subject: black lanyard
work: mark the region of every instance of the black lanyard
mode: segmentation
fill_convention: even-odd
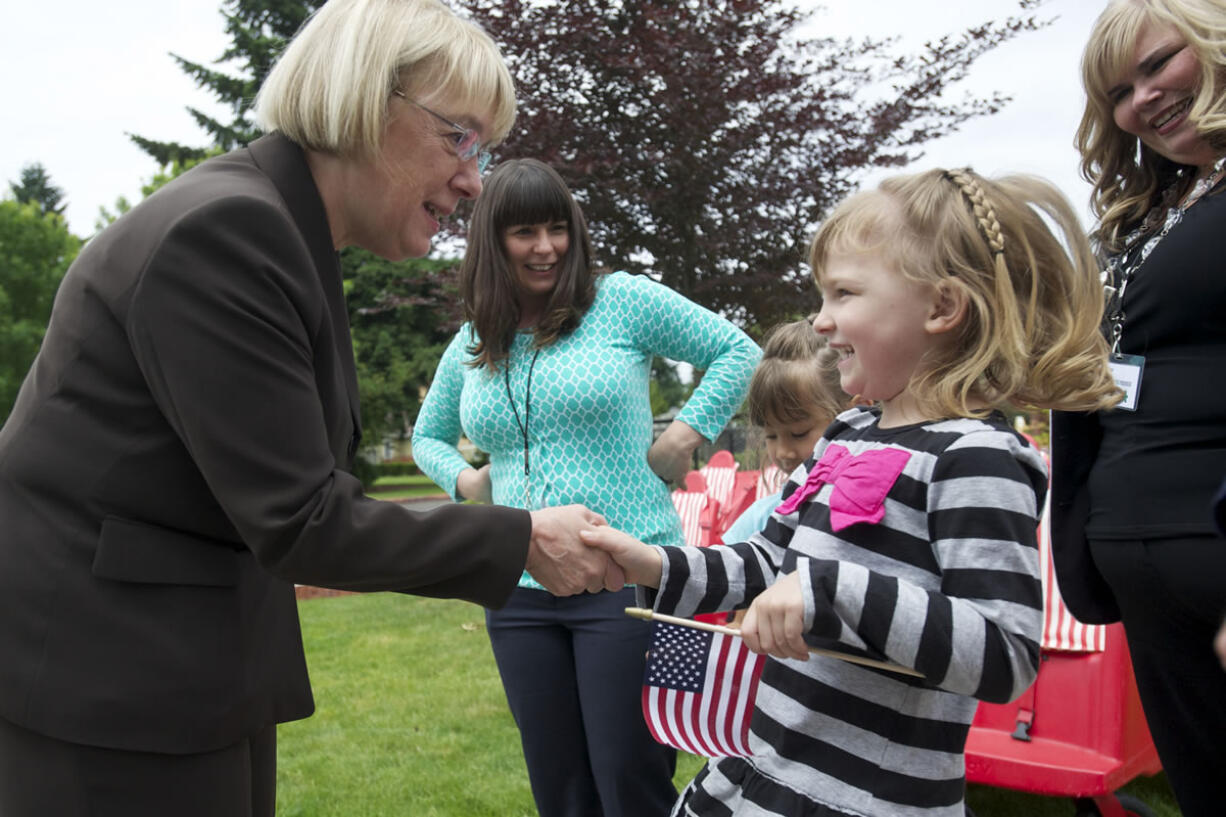
[[[511,390],[509,373],[510,367],[510,358],[508,357],[504,370],[504,381],[509,402],[513,411],[516,424],[522,434],[524,458],[524,473],[526,478],[530,474],[529,453],[529,444],[528,427],[530,422],[531,400],[531,386],[534,369],[541,350],[537,348],[533,356],[528,373],[525,394],[525,415],[521,424],[517,408]]]

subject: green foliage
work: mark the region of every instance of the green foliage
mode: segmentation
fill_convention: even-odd
[[[457,262],[453,260],[413,259],[401,262],[388,261],[356,247],[343,250],[341,257],[361,399],[363,435],[367,442],[407,436],[443,350],[462,321],[456,284]]]
[[[81,241],[69,233],[62,216],[52,213],[45,213],[37,201],[23,202],[0,200],[0,423],[8,417],[22,382],[39,349],[47,327],[55,294],[66,270],[79,251]]]
[[[313,717],[278,728],[278,817],[535,817],[516,728],[505,701],[479,607],[459,601],[427,599],[388,593],[324,598],[300,602],[299,607],[317,710]],[[1074,810],[1070,798],[1044,797],[985,786],[971,786],[967,801],[980,817],[1068,817]],[[1160,817],[1180,817],[1164,775],[1134,780],[1122,790],[1140,798]],[[682,752],[674,780],[680,789],[701,769],[703,759]]]
[[[50,177],[41,163],[33,163],[23,167],[19,184],[10,182],[10,189],[16,201],[20,203],[36,203],[43,214],[62,215],[67,203],[63,201],[63,191],[51,183]]]

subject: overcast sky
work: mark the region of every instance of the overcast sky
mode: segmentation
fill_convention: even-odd
[[[168,52],[208,64],[227,46],[220,0],[44,0],[9,4],[0,33],[0,71],[4,84],[0,132],[0,192],[6,195],[27,163],[41,162],[66,197],[69,228],[78,236],[93,233],[100,206],[112,209],[118,196],[139,200],[141,185],[158,170],[153,161],[125,137],[127,132],[162,140],[202,145],[206,138],[185,109],[189,104],[228,119],[228,113],[180,71]],[[1014,101],[997,115],[970,123],[958,134],[932,144],[913,168],[970,165],[987,174],[1022,171],[1045,175],[1062,188],[1084,215],[1089,189],[1077,174],[1077,156],[1071,145],[1083,101],[1077,66],[1086,35],[1106,0],[1048,0],[1036,13],[1056,20],[1047,30],[1026,34],[981,58],[964,84],[966,92],[1002,91]],[[973,24],[1018,13],[1016,0],[825,0],[812,19],[813,32],[852,36],[898,36],[909,45]],[[797,0],[812,7],[815,0]]]

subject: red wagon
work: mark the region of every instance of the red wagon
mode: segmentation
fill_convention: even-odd
[[[1045,596],[1045,622],[1037,681],[1020,699],[1009,704],[980,704],[968,738],[965,751],[967,781],[1037,794],[1075,798],[1078,817],[1153,817],[1153,812],[1139,799],[1115,792],[1137,776],[1157,774],[1162,769],[1140,703],[1122,625],[1090,626],[1077,623],[1060,599],[1050,558],[1046,525],[1041,525],[1039,533]]]

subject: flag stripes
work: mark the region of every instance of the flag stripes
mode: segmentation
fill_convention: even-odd
[[[740,638],[653,621],[652,641],[642,692],[643,713],[653,737],[659,742],[693,754],[709,757],[742,756],[750,754],[748,741],[749,727],[764,657],[751,653]]]

